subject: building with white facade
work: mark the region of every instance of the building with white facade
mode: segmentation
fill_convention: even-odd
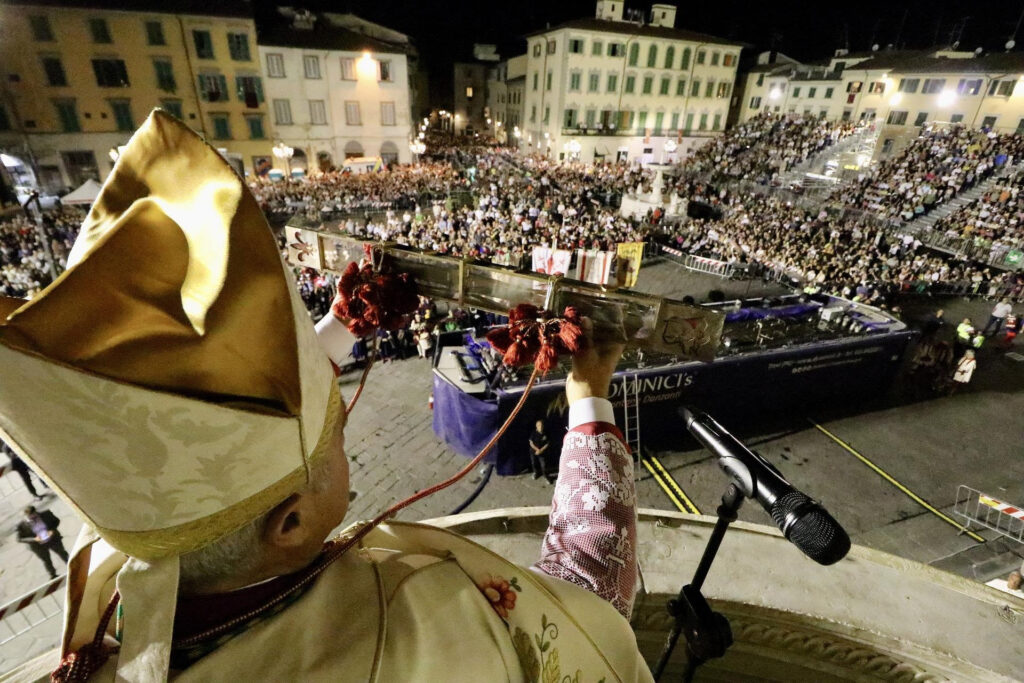
[[[487,133],[503,144],[515,139],[514,135],[522,124],[524,104],[524,92],[527,58],[525,54],[507,60],[503,60],[488,70],[486,85],[486,119]]]
[[[283,170],[327,171],[342,166],[345,159],[365,156],[380,157],[386,162],[408,163],[411,159],[409,143],[412,128],[410,79],[407,41],[385,41],[383,37],[358,32],[336,20],[350,15],[324,15],[282,8],[279,12],[281,21],[269,26],[261,26],[259,50],[274,141],[293,149],[292,159],[274,158],[274,166]]]
[[[724,39],[675,28],[676,7],[656,3],[647,17],[635,12],[624,20],[624,4],[617,0],[598,0],[596,17],[576,20],[529,35],[521,145],[560,158],[666,161],[680,157],[725,129],[742,44]]]

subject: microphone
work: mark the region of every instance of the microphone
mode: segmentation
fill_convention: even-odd
[[[850,550],[850,539],[840,524],[819,504],[792,486],[771,463],[747,448],[709,415],[682,407],[680,411],[687,428],[704,446],[718,457],[718,464],[733,480],[744,496],[754,499],[767,511],[788,540],[795,544],[804,554],[822,565],[831,565],[843,558]]]

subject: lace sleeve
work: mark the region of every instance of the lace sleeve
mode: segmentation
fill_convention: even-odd
[[[634,599],[637,573],[635,489],[632,458],[618,430],[610,423],[595,422],[582,425],[568,432],[564,440],[548,529],[543,542],[541,559],[534,567],[541,572],[579,585],[611,603],[621,613],[629,619]]]

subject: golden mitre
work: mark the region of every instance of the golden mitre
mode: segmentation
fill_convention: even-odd
[[[132,137],[86,218],[64,274],[30,302],[0,298],[0,435],[118,551],[148,561],[193,551],[242,526],[305,486],[313,461],[323,456],[342,407],[334,376],[269,227],[250,191],[223,158],[183,123],[157,109]]]

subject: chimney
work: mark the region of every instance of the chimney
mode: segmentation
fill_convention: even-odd
[[[651,25],[658,27],[674,28],[677,8],[673,5],[659,3],[652,5],[651,12]]]
[[[623,20],[624,0],[598,0],[596,4],[596,18],[601,20],[621,22]]]

